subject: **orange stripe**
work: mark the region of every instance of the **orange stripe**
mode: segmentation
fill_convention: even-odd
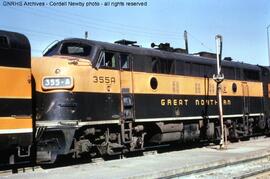
[[[0,67],[0,83],[1,81],[0,88],[0,97],[3,98],[23,98],[30,99],[31,97],[31,74],[30,69],[26,68],[22,68],[4,67]]]
[[[196,77],[180,75],[161,74],[140,72],[123,71],[107,69],[95,69],[88,66],[84,63],[76,65],[72,65],[68,63],[69,61],[63,59],[59,60],[55,57],[50,57],[37,60],[32,60],[32,71],[36,81],[36,91],[43,92],[41,86],[43,76],[72,76],[74,80],[74,85],[73,92],[120,93],[121,88],[130,88],[130,91],[136,94],[157,94],[180,95],[195,95],[206,96],[204,95],[216,96],[216,82],[210,77],[208,82],[204,77]],[[242,83],[245,83],[247,88],[247,95],[253,97],[263,97],[263,86],[262,82],[245,81],[235,80],[227,80],[225,79],[222,84],[222,88],[223,96],[243,96],[243,87]],[[158,88],[153,90],[150,85],[150,83],[152,77],[156,78],[158,82]],[[115,82],[111,84],[105,82],[104,77],[110,78],[114,78]],[[46,91],[46,93],[62,92],[68,90],[52,90],[50,91]],[[232,88],[234,82],[237,86],[237,90],[235,93]],[[55,71],[57,68],[61,70],[61,74],[56,74]],[[94,77],[103,77],[103,80],[95,80]]]
[[[30,69],[24,68],[3,67],[2,67],[0,67],[0,98],[17,98],[30,99],[31,97],[31,74]]]
[[[28,117],[29,118],[21,118],[5,117],[1,117],[0,120],[0,130],[11,129],[19,129],[28,128],[32,128],[32,119]]]

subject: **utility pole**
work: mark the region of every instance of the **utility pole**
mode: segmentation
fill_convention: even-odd
[[[269,63],[268,65],[270,66],[270,49],[269,38],[269,31],[270,23],[267,27],[267,37],[268,51],[268,61],[269,59],[268,63]]]
[[[189,53],[188,46],[188,39],[187,32],[185,29],[184,33],[185,47],[187,55]]]
[[[225,148],[225,143],[227,142],[224,142],[225,137],[224,136],[224,129],[223,114],[222,97],[222,90],[221,83],[222,83],[224,79],[224,75],[221,72],[221,66],[222,48],[222,36],[220,35],[216,35],[215,39],[216,41],[216,53],[217,67],[217,71],[213,78],[215,81],[217,85],[217,90],[218,104],[219,110],[220,128],[220,148],[221,149]]]

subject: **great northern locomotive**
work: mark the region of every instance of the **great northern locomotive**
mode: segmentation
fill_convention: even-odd
[[[215,72],[216,61],[210,58],[182,53],[167,46],[156,49],[141,48],[125,41],[115,44],[82,39],[68,39],[58,42],[45,53],[43,58],[32,58],[31,67],[32,81],[30,74],[30,46],[27,38],[19,34],[0,31],[1,85],[0,91],[1,103],[0,109],[1,117],[0,124],[1,138],[5,138],[1,144],[0,150],[9,149],[3,157],[14,163],[15,159],[30,159],[32,155],[37,156],[37,162],[52,163],[60,155],[72,155],[77,158],[84,154],[97,155],[114,155],[132,151],[143,150],[148,146],[153,146],[165,143],[176,142],[183,143],[187,142],[214,141],[220,138],[220,128],[215,83],[212,77]],[[268,133],[270,128],[270,120],[269,116],[270,106],[269,100],[270,82],[270,68],[238,62],[222,60],[222,68],[225,78],[222,84],[223,105],[225,124],[228,137],[231,140]],[[33,112],[29,106],[33,106]]]

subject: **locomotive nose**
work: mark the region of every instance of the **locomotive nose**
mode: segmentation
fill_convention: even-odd
[[[54,120],[58,121],[65,120],[72,120],[76,119],[77,104],[75,98],[74,94],[67,92],[58,92],[54,93],[42,94],[37,94],[37,119],[40,120]]]

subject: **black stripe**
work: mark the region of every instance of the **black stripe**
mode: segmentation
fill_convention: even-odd
[[[3,117],[15,115],[22,115],[22,116],[26,115],[28,116],[32,114],[32,100],[30,99],[5,99],[1,98],[0,101],[0,117]]]
[[[120,114],[120,94],[88,93],[41,93],[37,92],[36,96],[37,112],[37,120],[83,120],[81,121],[88,120],[110,120],[115,119],[114,117]]]
[[[37,93],[37,120],[79,120],[83,121],[100,120],[117,120],[116,117],[120,115],[120,94],[98,93],[61,93]],[[180,95],[176,96],[168,95],[142,94],[135,94],[135,114],[136,118],[151,118],[174,117],[206,116],[219,114],[218,109],[217,101],[216,97],[195,96],[189,95]],[[223,97],[224,102],[223,109],[225,115],[243,114],[244,110],[244,101],[243,97],[234,97],[231,96],[227,97]],[[246,99],[249,109],[249,113],[263,113],[263,97],[250,97]],[[168,101],[165,101],[166,105],[162,106],[161,101],[162,99],[171,100],[171,104],[168,104]],[[176,105],[174,105],[174,100],[176,100]]]
[[[202,96],[184,95],[172,96],[174,95],[159,95],[139,94],[135,95],[136,118],[149,118],[170,117],[174,117],[181,116],[179,117],[202,116],[217,115],[219,114],[217,102],[218,101],[215,96],[211,97]],[[235,97],[229,96],[223,96],[223,111],[224,115],[243,114],[244,110],[244,101],[243,97],[239,96]],[[250,97],[245,100],[249,111],[249,113],[263,113],[263,104],[262,106],[263,98],[261,97]],[[166,105],[162,106],[161,104],[163,98],[165,101]],[[176,100],[176,105],[173,105],[174,100]],[[169,103],[171,99],[171,104]],[[179,112],[177,115],[177,110]]]
[[[0,150],[4,150],[14,148],[18,146],[27,146],[32,144],[32,133],[28,132],[30,133],[24,133],[6,134],[1,134],[0,137]]]
[[[0,66],[16,67],[29,68],[30,68],[31,64],[31,62],[30,51],[18,49],[1,49],[0,47]]]

